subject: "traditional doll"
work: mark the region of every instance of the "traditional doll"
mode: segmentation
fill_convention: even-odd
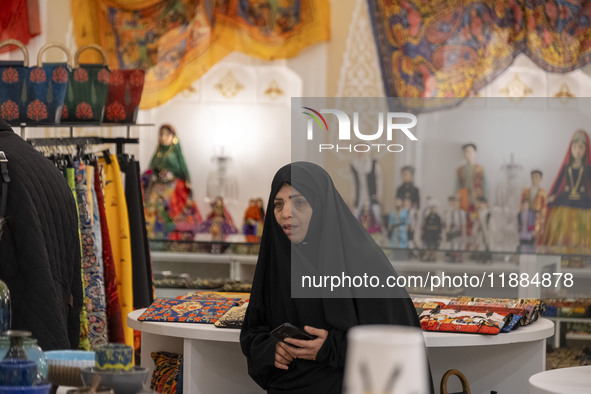
[[[518,252],[528,252],[530,253],[535,251],[535,239],[536,217],[536,212],[530,208],[530,199],[523,199],[521,203],[520,210],[517,215],[517,219],[518,227],[517,227],[519,238],[519,247]]]
[[[404,166],[401,171],[401,175],[403,182],[397,189],[396,197],[402,199],[409,198],[412,203],[414,208],[419,209],[420,207],[420,197],[419,190],[414,184],[414,167],[410,166]]]
[[[478,198],[487,198],[487,185],[483,166],[476,163],[476,153],[477,149],[475,144],[470,143],[463,145],[462,150],[467,163],[457,169],[457,176],[456,189],[460,198],[460,208],[466,211],[473,211],[475,207]]]
[[[142,176],[142,181],[145,193],[146,224],[149,239],[169,239],[173,240],[192,239],[201,220],[201,216],[192,196],[189,172],[174,128],[167,124],[160,126],[159,135],[159,144],[148,169]]]
[[[453,195],[448,198],[449,207],[446,216],[445,224],[446,230],[446,239],[449,244],[449,249],[453,252],[447,252],[448,259],[454,262],[462,262],[462,253],[458,251],[463,250],[466,236],[466,213],[459,206],[459,200],[457,196]]]
[[[243,235],[249,235],[260,236],[262,234],[263,220],[261,216],[261,212],[255,198],[249,199],[249,204],[245,212],[244,218],[243,231]]]
[[[402,200],[398,196],[395,200],[395,209],[389,214],[388,223],[388,230],[390,234],[389,241],[389,246],[393,248],[408,248],[408,237],[407,228],[409,219],[407,210],[402,205]]]
[[[552,246],[555,251],[582,253],[591,249],[591,161],[589,136],[584,130],[578,130],[574,134],[558,175],[551,189],[548,199],[548,212],[543,234],[539,240],[540,245]]]
[[[212,203],[212,210],[208,216],[208,218],[198,226],[198,233],[209,233],[212,235],[212,239],[218,240],[229,234],[235,234],[238,232],[231,219],[225,207],[224,200],[220,197],[216,197]]]
[[[521,197],[521,201],[528,200],[530,209],[535,212],[535,228],[533,234],[534,239],[540,235],[544,228],[547,208],[547,191],[540,187],[543,174],[541,170],[533,170],[531,173],[531,186],[524,188]]]
[[[441,239],[442,227],[441,219],[437,211],[437,203],[433,200],[431,200],[428,213],[423,222],[423,232],[422,232],[424,244],[427,250],[423,256],[423,259],[427,261],[436,261],[436,256],[435,252],[439,247]]]

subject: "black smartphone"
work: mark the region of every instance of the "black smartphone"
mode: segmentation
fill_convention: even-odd
[[[310,334],[303,329],[295,326],[287,322],[275,328],[270,334],[272,337],[281,341],[284,341],[285,338],[290,338],[302,340],[312,340],[318,338],[315,336]]]

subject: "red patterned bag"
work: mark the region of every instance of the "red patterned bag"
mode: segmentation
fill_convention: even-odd
[[[112,71],[106,101],[103,122],[128,123],[135,123],[136,120],[144,84],[145,71],[141,69],[117,69]]]

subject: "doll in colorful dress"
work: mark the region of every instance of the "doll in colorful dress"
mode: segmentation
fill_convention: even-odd
[[[193,199],[189,173],[176,132],[171,125],[165,124],[160,127],[159,134],[159,144],[155,153],[152,158],[148,170],[142,175],[146,214],[146,225],[149,239],[169,239],[173,240],[192,239],[201,220],[201,215]]]
[[[578,130],[573,135],[563,163],[551,189],[548,199],[548,209],[547,218],[543,233],[538,242],[542,245],[548,246],[553,251],[564,253],[588,253],[591,249],[591,161],[589,135],[583,130]]]
[[[246,210],[244,215],[243,234],[246,235],[256,236],[260,237],[262,234],[263,223],[263,219],[261,216],[261,212],[255,198],[249,199],[249,204]]]
[[[544,229],[544,225],[546,220],[547,206],[548,196],[547,191],[540,186],[543,174],[541,170],[531,170],[531,186],[524,188],[522,192],[521,199],[522,201],[527,200],[529,204],[529,208],[535,213],[535,226],[532,234],[534,246],[536,243],[536,239],[540,236]]]
[[[217,196],[211,204],[212,210],[206,220],[199,225],[197,231],[199,233],[209,233],[212,235],[212,239],[216,240],[220,240],[225,236],[229,234],[234,234],[238,233],[229,214],[226,209],[223,198]]]

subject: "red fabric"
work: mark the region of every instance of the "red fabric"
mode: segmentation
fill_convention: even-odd
[[[187,202],[187,199],[189,195],[189,191],[184,180],[178,179],[176,183],[175,189],[171,196],[170,201],[170,213],[171,218],[174,218],[181,213]]]
[[[0,12],[0,41],[11,39],[16,39],[25,45],[29,42],[31,38],[39,34],[40,32],[39,11],[38,0],[2,0],[2,12]],[[8,46],[0,49],[0,53],[18,50],[15,46]]]
[[[104,202],[104,198],[99,168],[97,164],[95,167],[95,186],[100,215],[103,252],[104,279],[107,309],[108,340],[112,343],[125,343],[122,318],[118,295],[116,274],[111,246]]]
[[[570,141],[564,158],[557,176],[554,181],[551,190],[550,188],[551,193],[554,193],[557,182],[563,170],[569,163],[571,155],[572,141],[575,135],[583,130],[577,130],[573,135]],[[586,164],[591,166],[591,159],[590,142],[589,137],[587,133],[583,131],[584,136],[586,141],[585,146],[586,144]],[[559,185],[557,192],[561,192],[564,190],[566,183],[566,178],[564,178],[561,185]]]

